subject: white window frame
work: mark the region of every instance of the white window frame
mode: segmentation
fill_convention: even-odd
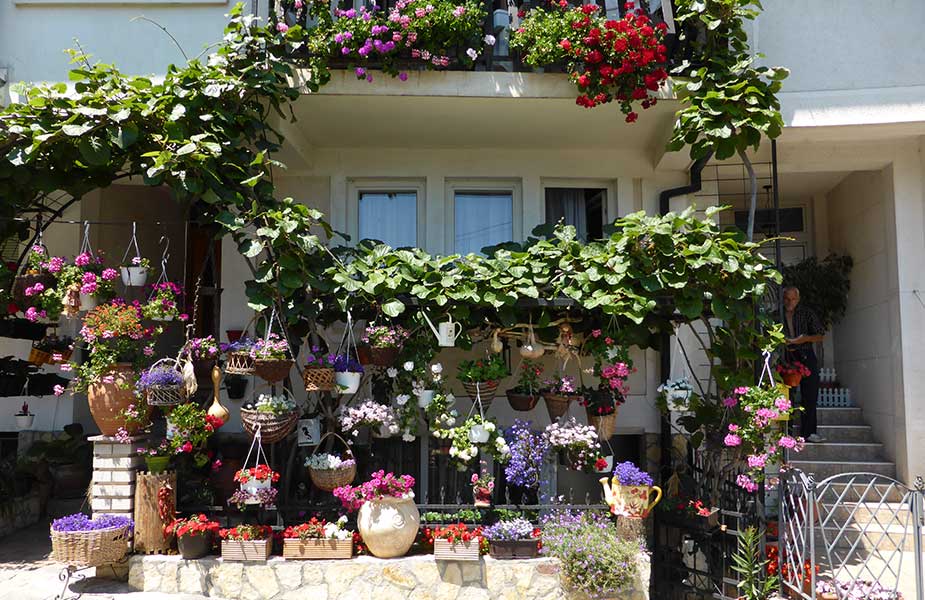
[[[546,192],[547,188],[604,189],[606,193],[606,201],[603,206],[603,225],[605,226],[613,222],[618,214],[617,185],[617,180],[566,178],[542,178],[540,186],[542,195],[541,202],[542,219],[541,223],[547,223],[546,206]]]
[[[506,179],[446,178],[445,183],[445,211],[444,246],[446,254],[452,254],[456,252],[455,245],[455,196],[456,192],[481,193],[510,193],[512,198],[512,241],[523,241],[523,204],[522,191],[523,185],[520,179]]]
[[[350,236],[350,246],[355,246],[359,239],[359,199],[361,193],[415,193],[417,201],[416,228],[416,247],[422,247],[426,237],[426,180],[419,178],[347,178],[347,213],[346,217],[347,227],[346,233]]]

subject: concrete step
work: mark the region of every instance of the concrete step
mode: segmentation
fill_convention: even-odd
[[[817,482],[832,476],[847,473],[870,473],[895,478],[896,474],[895,464],[891,462],[871,461],[860,462],[850,461],[816,461],[802,460],[802,456],[798,455],[801,460],[791,460],[792,467],[800,470],[807,474],[814,474]],[[866,482],[870,479],[859,475],[857,482]]]
[[[871,461],[876,462],[884,461],[883,445],[879,443],[833,442],[826,441],[822,443],[807,443],[801,453],[791,455],[802,461],[822,461],[865,462]]]
[[[855,483],[851,484],[843,483],[834,483],[827,485],[818,501],[823,504],[830,503],[834,504],[837,500],[842,503],[856,503],[863,500],[865,503],[878,502],[882,499],[889,503],[898,503],[905,500],[906,489],[895,485],[891,486],[887,484],[875,484],[871,486],[865,483]],[[869,478],[865,478],[869,483]]]
[[[860,525],[872,522],[876,525],[897,525],[901,526],[907,523],[911,525],[913,518],[911,506],[907,503],[875,500],[860,503],[856,502],[841,502],[836,505],[834,501],[838,496],[827,496],[821,501],[819,509],[821,513],[820,520],[824,520],[827,527],[831,527],[848,522]],[[872,492],[867,498],[875,496]]]
[[[872,523],[865,528],[863,525],[850,524],[843,529],[836,523],[829,523],[824,528],[818,525],[814,527],[815,543],[817,547],[823,546],[837,549],[843,551],[854,548],[850,555],[855,558],[863,557],[868,553],[876,551],[887,557],[893,552],[899,550],[907,552],[914,551],[915,547],[914,530],[912,526],[904,527],[900,524],[888,524],[885,528]]]
[[[818,433],[825,438],[827,442],[844,443],[871,443],[875,441],[873,435],[871,425],[820,425],[818,428]]]
[[[862,409],[857,407],[852,407],[848,408],[818,408],[817,413],[818,425],[822,426],[837,425],[866,425],[862,413]]]

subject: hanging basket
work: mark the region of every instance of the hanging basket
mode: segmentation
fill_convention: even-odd
[[[309,467],[309,474],[313,484],[318,488],[324,491],[330,492],[337,488],[350,484],[355,478],[357,470],[355,458],[346,441],[340,436],[332,432],[326,432],[319,441],[318,445],[312,453],[312,457],[317,452],[325,438],[329,436],[333,436],[343,444],[346,449],[346,453],[349,459],[354,459],[354,463],[350,466],[333,469],[318,469]]]
[[[800,384],[802,379],[802,375],[798,373],[786,373],[781,375],[781,377],[785,385],[789,387],[798,387]]]
[[[397,347],[385,348],[378,348],[366,346],[362,346],[357,349],[361,364],[369,364],[382,367],[388,367],[395,364],[402,349]]]
[[[253,370],[254,374],[271,384],[280,382],[287,378],[294,363],[293,359],[254,359],[254,366]]]
[[[52,550],[52,559],[58,562],[77,567],[94,567],[119,562],[126,554],[128,547],[128,527],[116,527],[112,528],[89,531],[69,532],[51,530]]]
[[[48,352],[35,347],[31,347],[28,358],[28,362],[36,366],[40,366],[44,364],[51,363],[51,354]]]
[[[228,354],[226,362],[225,371],[227,374],[240,375],[250,375],[254,374],[254,370],[255,362],[248,352],[233,352]]]
[[[498,381],[491,381],[487,382],[461,382],[469,398],[474,402],[476,398],[480,398],[482,403],[483,408],[486,412],[489,408],[499,385]]]
[[[548,413],[551,420],[555,421],[567,413],[571,402],[579,398],[580,396],[555,394],[548,393],[543,395]]]
[[[31,297],[25,295],[25,289],[32,287],[37,283],[42,283],[46,290],[55,286],[56,281],[53,275],[46,273],[35,273],[33,274],[25,274],[15,277],[12,289],[12,293],[14,302],[19,305],[29,305]]]
[[[149,406],[173,406],[182,403],[186,398],[186,388],[182,381],[182,370],[178,360],[169,358],[165,358],[157,361],[152,365],[151,370],[162,363],[173,363],[174,368],[181,376],[181,383],[174,385],[157,385],[145,387],[145,398]]]
[[[617,417],[617,411],[608,415],[594,415],[587,411],[588,424],[596,428],[598,435],[598,439],[603,440],[608,440],[615,434]]]
[[[506,394],[511,408],[516,411],[524,412],[532,410],[537,404],[539,399],[539,395],[521,394],[509,391]]]
[[[303,380],[306,392],[320,392],[331,391],[335,389],[335,374],[333,368],[325,367],[309,366],[304,368],[303,373]]]
[[[243,427],[250,435],[254,436],[259,424],[262,440],[267,443],[275,443],[284,439],[295,430],[299,416],[299,410],[294,410],[286,415],[280,415],[241,408],[240,413]]]

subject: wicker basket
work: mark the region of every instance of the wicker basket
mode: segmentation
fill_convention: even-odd
[[[320,392],[331,391],[335,389],[335,376],[333,368],[312,366],[306,366],[303,371],[303,380],[306,392]]]
[[[51,529],[52,549],[52,559],[58,562],[77,567],[94,567],[119,562],[125,555],[128,549],[129,535],[127,527],[113,528],[89,531],[75,532],[62,532]]]
[[[353,551],[353,539],[342,540],[329,539],[306,539],[288,538],[283,540],[283,557],[287,559],[348,559],[352,557]]]
[[[608,415],[593,415],[587,412],[588,423],[597,430],[599,440],[603,441],[608,440],[615,434],[617,417],[617,411]]]
[[[347,442],[340,436],[332,432],[328,432],[323,435],[312,453],[312,457],[321,447],[322,443],[327,436],[332,436],[341,441],[346,449],[346,454],[350,459],[354,459],[354,464],[350,466],[324,470],[309,467],[309,475],[314,485],[318,488],[324,491],[330,492],[339,487],[352,483],[356,475],[357,470],[356,466],[356,462]]]
[[[149,406],[173,406],[182,403],[186,398],[186,389],[185,384],[181,383],[176,385],[148,386],[145,390],[145,398]],[[180,375],[182,380],[182,369],[178,360],[170,358],[164,358],[155,362],[149,370],[157,367],[163,363],[168,363],[173,365],[173,369]]]
[[[576,396],[553,394],[542,394],[546,404],[547,411],[551,420],[555,421],[567,413],[569,408],[570,403],[578,397]]]
[[[35,347],[31,347],[28,357],[28,362],[36,366],[40,366],[51,362],[51,354],[48,352]]]
[[[240,375],[250,375],[254,373],[254,359],[246,352],[233,352],[228,354],[225,367],[225,372],[229,374]]]
[[[499,384],[498,382],[480,382],[476,383],[470,382],[461,382],[469,398],[475,403],[476,398],[480,398],[482,404],[483,410],[487,411],[491,404]]]
[[[240,411],[243,428],[251,435],[255,435],[259,423],[262,440],[267,443],[275,443],[284,439],[295,430],[299,416],[299,411],[295,410],[285,415],[276,415],[242,408]]]
[[[293,359],[256,359],[254,362],[254,374],[263,379],[267,382],[273,384],[284,380],[288,377],[294,363]]]

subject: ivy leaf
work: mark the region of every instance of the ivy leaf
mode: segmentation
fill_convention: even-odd
[[[405,309],[405,305],[401,301],[396,299],[393,299],[382,305],[382,310],[386,315],[394,318],[400,315]]]
[[[264,249],[263,245],[254,239],[245,239],[237,245],[240,253],[247,258],[253,258],[259,255]]]

